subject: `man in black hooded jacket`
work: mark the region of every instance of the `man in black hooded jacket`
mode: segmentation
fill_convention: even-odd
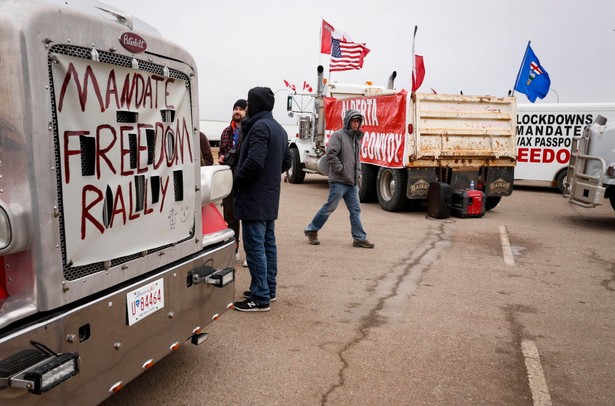
[[[276,300],[277,250],[275,235],[275,221],[278,217],[281,182],[281,174],[290,168],[291,158],[286,130],[273,118],[272,112],[275,100],[273,91],[266,87],[255,87],[248,92],[248,119],[242,123],[242,131],[244,135],[234,176],[235,199],[234,203],[235,217],[242,221],[244,248],[251,277],[250,290],[244,292],[245,300],[233,303],[237,311],[270,311],[270,302]]]

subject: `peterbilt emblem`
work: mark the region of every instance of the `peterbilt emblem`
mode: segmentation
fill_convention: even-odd
[[[144,52],[147,48],[147,44],[145,40],[140,36],[134,33],[129,32],[125,32],[120,36],[119,41],[122,46],[129,51],[133,53],[140,53]]]

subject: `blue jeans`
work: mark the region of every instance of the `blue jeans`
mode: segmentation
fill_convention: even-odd
[[[258,304],[263,304],[270,303],[270,298],[276,295],[277,257],[277,250],[275,236],[275,221],[255,221],[243,220],[242,223],[244,249],[246,253],[246,258],[251,276],[250,290],[251,294],[251,299]]]
[[[367,235],[363,229],[360,217],[361,208],[358,193],[358,187],[354,185],[349,185],[338,183],[329,183],[329,195],[327,201],[317,213],[310,224],[307,226],[306,231],[319,231],[324,225],[333,211],[335,211],[342,197],[349,211],[352,237],[356,240],[367,240]]]

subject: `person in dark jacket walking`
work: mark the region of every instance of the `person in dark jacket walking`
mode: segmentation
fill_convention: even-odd
[[[281,174],[290,168],[291,158],[286,130],[273,118],[272,112],[275,100],[272,90],[266,87],[255,87],[248,92],[248,119],[242,122],[243,140],[241,144],[238,163],[234,173],[235,200],[234,205],[235,217],[242,221],[243,229],[243,244],[251,276],[250,290],[244,292],[245,300],[234,303],[235,310],[249,312],[270,310],[270,302],[276,300],[277,274],[277,249],[275,237],[275,221],[278,217],[281,183]]]
[[[328,200],[317,213],[311,222],[304,231],[311,245],[319,245],[318,232],[324,225],[333,211],[337,208],[342,197],[350,213],[351,232],[354,247],[371,248],[376,246],[368,240],[360,219],[360,204],[358,192],[358,186],[361,180],[361,171],[359,154],[360,148],[360,143],[363,133],[360,129],[363,118],[359,110],[349,109],[345,115],[343,128],[333,133],[327,147],[326,158],[329,165],[329,173],[328,177],[329,189]]]

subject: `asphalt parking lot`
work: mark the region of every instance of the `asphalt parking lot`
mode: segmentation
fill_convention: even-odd
[[[363,204],[363,223],[376,249],[352,248],[347,211],[341,205],[320,234],[321,246],[309,246],[302,230],[327,197],[326,178],[308,174],[303,185],[283,183],[281,210],[276,226],[280,266],[278,299],[267,313],[228,312],[208,329],[211,338],[201,347],[188,345],[160,362],[104,404],[111,405],[135,404],[198,405],[258,404],[269,405],[369,405],[378,404],[449,405],[612,404],[615,394],[613,382],[615,321],[615,252],[612,248],[615,214],[610,206],[587,210],[571,206],[551,189],[521,187],[481,219],[428,219],[425,211],[388,213],[375,204]],[[237,263],[236,299],[249,284],[249,272]]]

